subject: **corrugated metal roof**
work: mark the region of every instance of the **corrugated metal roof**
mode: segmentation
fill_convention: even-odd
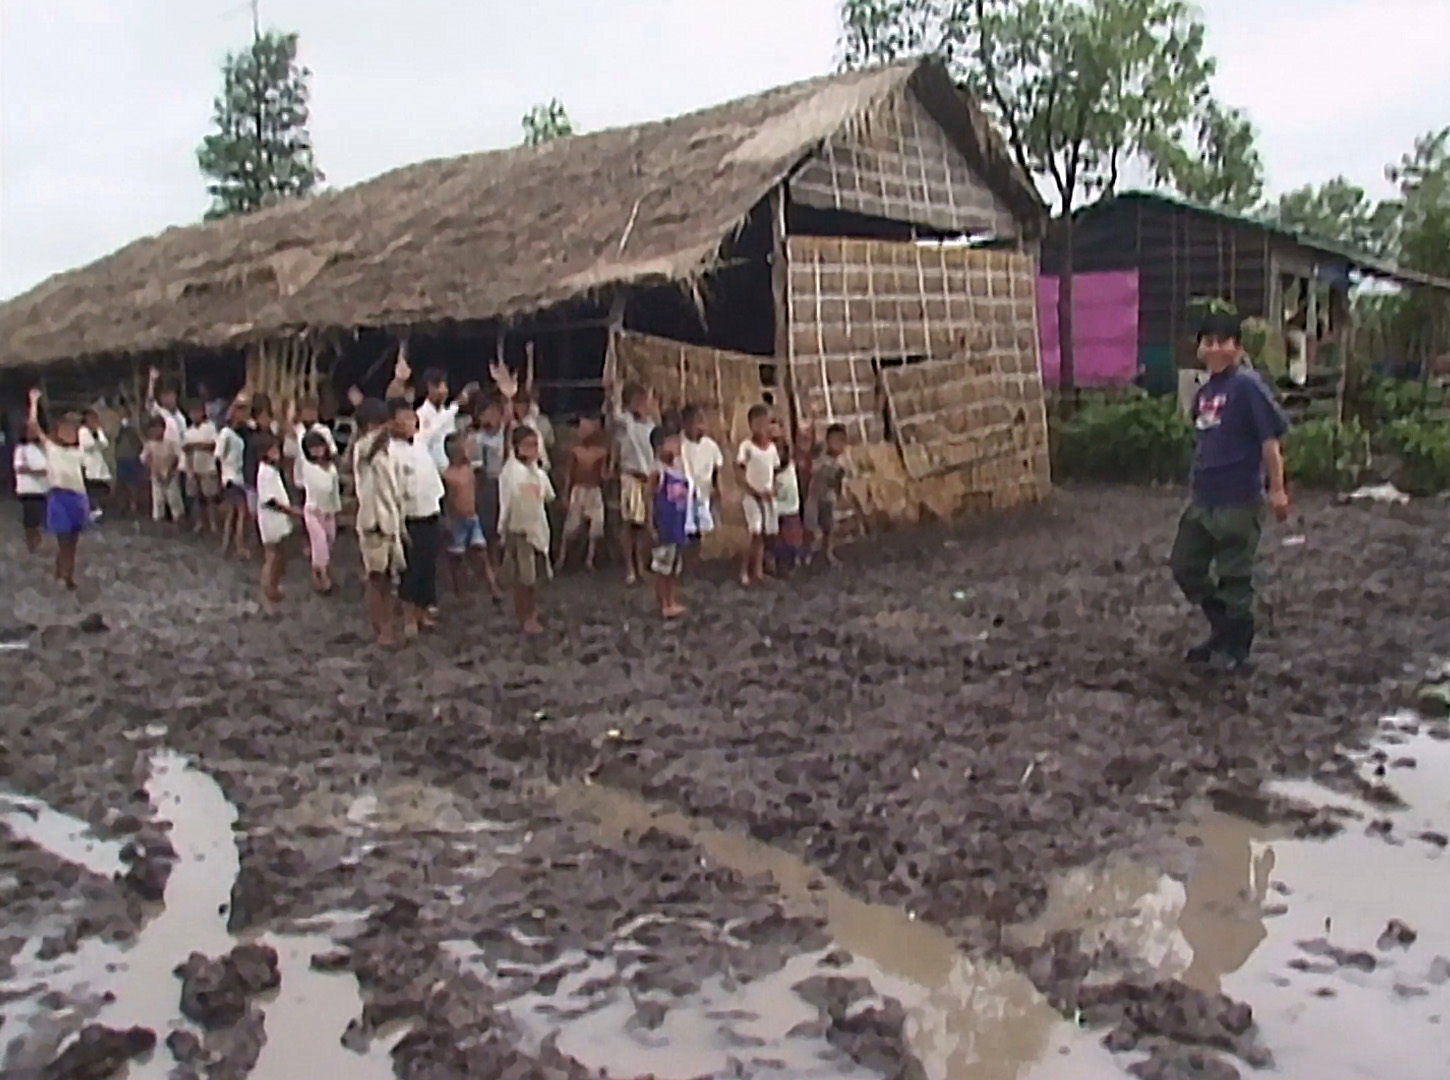
[[[1081,210],[1078,214],[1091,214],[1115,202],[1149,202],[1210,217],[1231,225],[1264,231],[1312,251],[1341,259],[1361,272],[1409,286],[1428,287],[1450,292],[1450,280],[1397,266],[1343,244],[1287,229],[1271,221],[1202,204],[1173,193],[1151,190],[1133,190],[1120,193]]]

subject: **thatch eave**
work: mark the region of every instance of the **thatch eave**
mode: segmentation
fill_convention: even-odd
[[[1024,237],[1036,236],[1044,211],[1029,180],[1019,176],[979,107],[961,95],[938,60],[924,59],[813,80],[668,120],[564,139],[538,148],[518,147],[401,167],[349,188],[279,205],[246,216],[169,229],[132,243],[88,266],[60,274],[0,306],[0,368],[111,356],[232,348],[289,335],[353,334],[360,328],[408,329],[518,319],[609,290],[667,283],[695,283],[717,263],[722,246],[765,196],[838,130],[891,95],[910,87],[1013,211]]]

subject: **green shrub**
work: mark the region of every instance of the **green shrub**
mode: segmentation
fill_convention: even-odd
[[[1369,414],[1375,427],[1387,425],[1404,418],[1418,418],[1437,412],[1445,407],[1445,391],[1439,387],[1412,380],[1386,378],[1373,381],[1368,390]]]
[[[1058,479],[1122,483],[1183,482],[1189,474],[1194,441],[1191,427],[1179,412],[1174,399],[1139,396],[1089,403],[1066,419],[1054,419],[1051,434],[1053,473]]]
[[[1305,421],[1292,427],[1284,442],[1286,474],[1291,482],[1302,486],[1339,490],[1359,484],[1370,464],[1371,452],[1369,433],[1353,418],[1341,426],[1329,417]]]
[[[1385,443],[1388,450],[1400,459],[1402,470],[1395,479],[1399,487],[1413,495],[1430,495],[1450,490],[1450,420],[1408,417],[1391,422],[1385,432]]]

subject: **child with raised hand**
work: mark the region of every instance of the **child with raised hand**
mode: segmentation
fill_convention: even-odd
[[[391,438],[390,456],[393,460],[403,507],[408,559],[399,583],[399,596],[403,604],[404,635],[411,638],[422,630],[432,630],[436,624],[437,603],[437,566],[444,485],[435,461],[418,434],[417,413],[407,399],[395,399],[389,403]]]
[[[463,432],[455,432],[446,436],[443,444],[448,463],[442,475],[445,492],[446,531],[448,563],[455,593],[461,591],[466,559],[471,561],[476,572],[486,583],[495,600],[501,599],[501,595],[488,550],[488,543],[477,512],[478,481],[469,454],[469,444]]]
[[[73,415],[62,416],[54,425],[53,437],[47,437],[39,423],[38,413],[41,391],[34,387],[29,394],[28,426],[32,437],[43,449],[47,482],[45,527],[57,540],[55,575],[68,589],[74,589],[79,536],[90,524],[90,506],[86,491],[84,468],[85,457],[80,445],[79,424]]]
[[[681,617],[687,610],[680,600],[679,587],[689,535],[692,493],[691,483],[680,459],[681,434],[678,429],[660,425],[651,434],[651,442],[655,455],[655,468],[651,476],[651,522],[654,540],[651,556],[651,565],[660,612],[664,619]]]
[[[406,565],[404,512],[395,464],[390,453],[392,442],[388,419],[388,407],[376,398],[358,401],[356,415],[359,432],[350,446],[358,505],[355,525],[360,553],[367,578],[366,594],[367,614],[378,645],[389,649],[398,645],[396,583]]]
[[[741,443],[736,456],[737,473],[743,494],[743,509],[750,541],[741,566],[741,584],[746,587],[763,581],[766,548],[780,534],[775,493],[775,477],[782,467],[779,450],[772,436],[770,410],[765,404],[757,404],[748,411],[750,438]]]
[[[842,492],[844,480],[850,473],[846,456],[847,444],[847,430],[837,422],[826,429],[824,454],[814,463],[804,508],[804,525],[812,536],[817,550],[822,552],[829,567],[838,567],[841,563],[835,552],[835,528],[836,508]]]
[[[341,487],[331,442],[317,431],[308,431],[301,439],[300,448],[302,455],[297,472],[300,487],[304,494],[303,520],[308,537],[313,589],[320,594],[330,593],[333,589],[330,568],[331,553],[336,539],[336,519],[341,510]]]
[[[272,613],[283,597],[281,583],[285,568],[285,542],[292,532],[294,520],[302,516],[301,511],[293,507],[281,472],[283,459],[280,441],[268,431],[257,436],[255,447],[259,459],[257,477],[258,532],[264,550],[261,577],[261,601],[264,612]]]
[[[534,635],[543,632],[538,617],[536,590],[540,562],[549,571],[550,535],[547,505],[555,497],[551,481],[539,462],[541,448],[539,436],[531,427],[514,427],[511,438],[513,454],[502,470],[500,478],[500,534],[503,540],[505,570],[513,584],[516,614],[523,634]]]
[[[168,513],[173,524],[180,525],[184,516],[184,502],[182,494],[180,471],[181,459],[180,442],[169,437],[166,420],[160,415],[151,415],[146,422],[146,440],[142,450],[141,461],[149,476],[150,482],[153,521],[158,523],[166,520]]]

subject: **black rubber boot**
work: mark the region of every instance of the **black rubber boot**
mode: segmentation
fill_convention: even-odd
[[[1210,635],[1204,642],[1188,650],[1185,656],[1187,662],[1193,664],[1206,664],[1225,649],[1226,612],[1221,602],[1215,599],[1211,599],[1203,603],[1202,609],[1209,622]]]
[[[1253,616],[1231,620],[1226,623],[1220,651],[1214,657],[1215,667],[1229,673],[1246,673],[1253,670],[1251,653],[1256,633],[1256,626]]]

